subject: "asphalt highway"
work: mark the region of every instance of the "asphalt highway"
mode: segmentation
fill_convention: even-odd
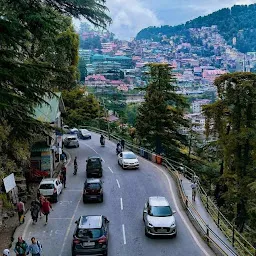
[[[180,205],[176,190],[175,185],[171,178],[163,168],[146,160],[139,157],[140,167],[138,170],[124,170],[117,164],[117,157],[115,153],[115,144],[106,140],[106,147],[101,147],[99,141],[99,135],[92,133],[92,140],[80,140],[80,147],[66,150],[70,154],[72,158],[67,168],[67,186],[63,191],[59,198],[59,202],[53,205],[54,210],[50,213],[48,225],[44,225],[44,219],[40,219],[36,225],[32,225],[32,221],[28,221],[29,216],[26,216],[26,223],[19,228],[18,232],[23,235],[26,241],[30,242],[30,238],[34,236],[43,244],[43,256],[71,256],[71,244],[76,220],[82,215],[106,215],[110,221],[109,256],[165,256],[169,255],[176,256],[195,256],[214,255],[208,247],[199,236],[190,222]],[[165,196],[169,201],[173,209],[177,211],[175,215],[177,226],[177,237],[164,239],[154,239],[146,237],[144,233],[144,224],[142,218],[144,205],[148,197],[157,195]],[[104,202],[84,204],[82,200],[82,196],[83,184],[86,177],[85,170],[87,156],[100,155],[103,160],[103,178]],[[76,155],[78,159],[78,172],[76,176],[73,175],[73,159]]]

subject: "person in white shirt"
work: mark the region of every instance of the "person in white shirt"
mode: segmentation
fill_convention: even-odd
[[[191,184],[192,192],[192,200],[195,201],[195,199],[197,191],[197,184],[198,183],[194,182]]]
[[[10,252],[9,249],[5,249],[3,252],[3,256],[10,256]]]

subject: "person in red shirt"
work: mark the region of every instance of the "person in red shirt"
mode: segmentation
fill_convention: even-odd
[[[42,211],[43,213],[46,217],[46,222],[45,224],[49,223],[48,222],[48,216],[50,212],[50,209],[54,210],[52,208],[52,206],[49,201],[45,198],[42,204]]]

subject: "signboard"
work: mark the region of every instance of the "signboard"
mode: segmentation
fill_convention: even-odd
[[[13,172],[12,174],[11,174],[3,179],[4,184],[6,192],[7,193],[12,190],[12,189],[16,187],[16,184]]]
[[[43,171],[52,169],[51,168],[51,152],[49,151],[45,152],[41,152],[41,170]]]

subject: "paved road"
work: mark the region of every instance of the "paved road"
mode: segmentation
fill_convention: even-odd
[[[117,158],[115,152],[115,146],[112,142],[106,141],[106,147],[101,147],[99,143],[99,135],[93,134],[91,140],[80,141],[80,147],[68,150],[72,158],[77,155],[78,159],[78,172],[77,176],[73,176],[73,160],[68,166],[67,185],[59,199],[59,203],[53,204],[54,211],[51,212],[48,225],[44,226],[44,220],[40,220],[36,225],[32,225],[31,222],[27,222],[18,229],[15,236],[22,235],[28,241],[33,236],[39,239],[43,245],[44,253],[45,256],[71,256],[71,245],[72,237],[76,221],[80,215],[95,214],[102,214],[107,216],[110,221],[110,229],[109,256],[180,256],[186,255],[193,256],[213,255],[195,231],[180,206],[176,193],[175,186],[173,182],[162,168],[139,157],[140,163],[140,170],[122,170],[117,163]],[[159,195],[167,197],[175,210],[177,211],[176,216],[178,233],[176,238],[162,239],[150,239],[144,235],[144,225],[142,219],[143,207],[147,198],[154,195]],[[81,198],[83,185],[85,178],[85,163],[86,157],[99,154],[102,158],[104,171],[103,175],[104,187],[104,203],[99,203],[83,204]]]

